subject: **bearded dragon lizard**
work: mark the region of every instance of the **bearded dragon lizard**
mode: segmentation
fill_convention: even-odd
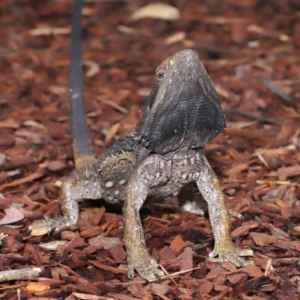
[[[150,255],[146,247],[139,211],[147,197],[161,198],[171,195],[176,196],[189,182],[195,182],[207,204],[215,242],[214,250],[207,257],[212,258],[218,255],[221,262],[226,258],[237,266],[243,266],[249,263],[240,256],[253,255],[252,250],[240,250],[235,247],[230,236],[230,219],[219,182],[206,157],[203,148],[206,143],[226,128],[226,122],[219,98],[205,69],[200,61],[196,52],[192,50],[182,50],[165,59],[156,69],[156,82],[135,130],[118,141],[99,158],[95,161],[91,149],[91,143],[88,135],[84,107],[81,69],[80,48],[81,1],[75,1],[71,53],[71,87],[70,96],[72,136],[76,170],[62,183],[59,199],[63,215],[57,218],[36,221],[28,228],[33,231],[42,226],[48,231],[76,224],[79,216],[78,199],[103,199],[110,203],[123,202],[124,243],[127,251],[128,267],[128,277],[133,278],[135,269],[143,279],[153,280],[164,275],[156,262]],[[199,211],[198,203],[186,206],[187,210]]]

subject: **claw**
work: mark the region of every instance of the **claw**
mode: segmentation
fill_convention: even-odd
[[[48,234],[49,235],[53,229],[56,232],[61,229],[72,225],[76,223],[72,220],[64,217],[57,217],[55,218],[51,218],[53,219],[46,218],[42,220],[37,220],[35,221],[28,227],[28,231],[31,232],[32,237],[33,236],[40,236]]]
[[[159,269],[159,267],[157,263],[149,254],[146,248],[145,249],[141,248],[138,252],[134,253],[130,253],[130,250],[128,253],[128,277],[129,279],[133,279],[134,275],[134,270],[136,270],[141,277],[146,280],[150,282],[155,280],[160,279],[165,275],[163,271]]]
[[[32,236],[40,236],[48,234],[49,235],[53,228],[48,224],[47,219],[43,220],[37,220],[32,223],[28,228],[27,231],[31,233]]]
[[[160,274],[154,273],[154,275],[156,278],[157,279],[160,281],[162,280],[162,277],[164,274],[162,276],[158,275]]]
[[[164,272],[152,265],[150,266],[144,267],[146,266],[136,266],[135,268],[140,276],[150,282],[158,279],[161,280],[161,278],[165,275]]]
[[[228,240],[229,241],[219,244],[217,244],[212,252],[208,254],[208,259],[215,258],[213,257],[219,256],[219,261],[220,265],[222,265],[225,259],[226,259],[231,262],[237,267],[243,267],[253,263],[252,261],[248,261],[242,258],[241,256],[255,256],[253,250],[249,249],[238,249],[233,245],[232,241]]]
[[[234,217],[243,221],[244,219],[243,215],[236,211],[231,209],[227,209],[228,214],[233,217]]]
[[[128,265],[128,278],[131,280],[133,280],[134,276],[134,267],[129,264]]]

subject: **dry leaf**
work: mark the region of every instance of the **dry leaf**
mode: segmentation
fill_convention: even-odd
[[[12,206],[9,208],[4,210],[6,214],[0,221],[0,225],[4,225],[14,223],[19,221],[23,219],[24,218],[24,214],[20,211]]]
[[[180,13],[178,9],[170,5],[165,4],[161,3],[153,3],[142,7],[138,9],[132,14],[131,19],[136,20],[144,18],[153,18],[165,20],[174,20],[179,19],[180,15]]]

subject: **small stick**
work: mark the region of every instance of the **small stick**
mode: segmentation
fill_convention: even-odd
[[[0,191],[6,188],[8,188],[18,186],[25,183],[31,182],[44,176],[44,172],[40,169],[36,172],[24,178],[21,178],[11,182],[0,185]]]
[[[173,283],[177,288],[177,283],[176,282],[170,275],[168,271],[164,268],[162,264],[159,264],[160,267],[166,275]]]
[[[0,274],[0,282],[3,282],[13,280],[34,280],[38,278],[40,271],[41,273],[41,268],[35,267],[31,267],[33,268],[27,268],[15,270],[1,271]]]
[[[289,105],[291,105],[293,100],[279,85],[275,83],[267,77],[261,75],[256,77],[262,84],[274,94],[283,100],[284,104]]]
[[[229,114],[238,115],[243,117],[247,119],[258,121],[262,123],[267,123],[271,124],[280,125],[282,124],[282,121],[280,120],[274,120],[270,119],[257,115],[253,114],[243,111],[235,109],[224,109],[225,114]]]

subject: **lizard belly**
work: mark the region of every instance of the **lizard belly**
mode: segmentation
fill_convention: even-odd
[[[126,190],[128,183],[129,180],[133,170],[133,167],[126,166],[115,170],[112,170],[106,174],[103,175],[99,181],[100,188],[102,191],[102,198],[106,201],[110,203],[116,203],[121,201],[125,201],[126,197]]]
[[[145,175],[145,179],[149,180],[149,196],[159,197],[174,196],[178,195],[182,188],[188,183],[197,181],[200,173],[204,154],[195,150],[183,150],[170,157],[170,155],[152,155],[147,158],[143,165]]]

